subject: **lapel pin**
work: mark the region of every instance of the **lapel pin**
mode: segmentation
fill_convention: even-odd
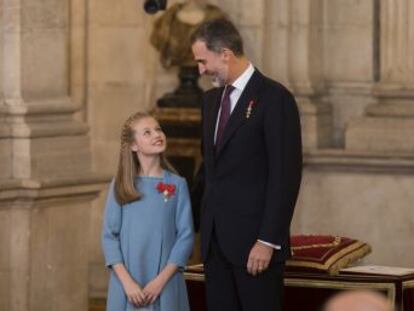
[[[246,113],[246,119],[249,119],[251,115],[253,109],[256,104],[257,103],[253,100],[252,99],[249,103]]]

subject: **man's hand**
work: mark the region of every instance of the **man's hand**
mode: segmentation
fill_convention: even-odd
[[[273,254],[274,249],[271,247],[257,241],[252,248],[249,255],[247,266],[247,271],[254,276],[266,270],[268,267]]]

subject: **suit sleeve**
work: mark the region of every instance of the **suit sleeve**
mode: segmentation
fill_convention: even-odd
[[[264,134],[268,164],[268,174],[266,187],[265,208],[258,239],[277,245],[286,245],[288,242],[290,225],[292,218],[301,180],[302,162],[301,130],[300,125],[299,115],[296,103],[293,97],[288,91],[284,91],[282,95],[267,103],[264,119]]]
[[[120,239],[120,233],[122,222],[122,208],[117,201],[115,197],[114,188],[114,179],[109,187],[106,203],[104,217],[102,232],[102,246],[104,254],[106,267],[109,267],[117,263],[123,263],[123,258],[121,250]]]
[[[193,214],[194,228],[198,233],[200,225],[201,203],[204,192],[205,184],[205,177],[204,158],[203,160],[204,152],[204,135],[203,131],[204,125],[203,127],[204,117],[204,101],[203,99],[201,110],[201,128],[200,133],[201,131],[200,149],[202,160],[200,165],[195,176],[191,190],[191,201]]]
[[[198,232],[200,227],[201,207],[201,201],[203,196],[204,190],[204,163],[202,162],[200,166],[194,179],[193,188],[192,186],[191,192],[191,196],[192,208],[194,220],[194,227],[196,232]]]
[[[194,234],[190,200],[189,193],[186,181],[182,178],[178,191],[178,200],[177,204],[175,217],[176,229],[177,234],[175,243],[171,251],[168,261],[168,263],[172,263],[178,266],[180,270],[183,270],[192,251],[194,240]]]

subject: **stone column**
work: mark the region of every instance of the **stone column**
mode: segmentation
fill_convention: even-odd
[[[364,117],[350,123],[346,133],[346,148],[350,150],[356,150],[374,152],[401,153],[414,153],[414,147],[414,26],[414,5],[411,0],[394,1],[390,0],[380,0],[380,39],[379,51],[380,59],[379,81],[374,88],[374,95],[379,103],[367,107]]]
[[[88,128],[83,122],[75,120],[74,115],[78,108],[73,102],[69,82],[71,74],[69,69],[70,49],[70,0],[31,1],[27,0],[3,0],[1,4],[1,50],[0,135],[0,309],[14,311],[87,310],[88,291],[87,286],[87,258],[89,216],[91,201],[98,195],[100,178],[92,174]]]
[[[269,75],[282,82],[294,92],[300,109],[301,115],[304,149],[312,149],[329,146],[331,141],[331,106],[322,101],[322,96],[325,91],[323,80],[323,64],[322,60],[323,38],[322,30],[323,22],[323,0],[281,0],[275,1],[266,2],[266,36],[264,51],[264,68]]]
[[[8,136],[9,128],[5,125],[6,120],[5,116],[0,113],[0,179],[5,178],[9,178],[11,175],[11,142]],[[3,23],[3,14],[2,14],[4,7],[3,1],[0,1],[0,47],[3,47],[3,38],[4,34]],[[0,107],[4,107],[3,77],[0,73]],[[3,48],[0,48],[0,59],[3,60]],[[3,66],[2,62],[1,68]]]

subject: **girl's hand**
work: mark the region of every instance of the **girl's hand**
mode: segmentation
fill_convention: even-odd
[[[129,302],[137,306],[142,306],[146,304],[147,298],[145,294],[141,288],[135,281],[131,280],[124,284],[124,290]]]
[[[146,304],[150,304],[154,303],[159,296],[165,284],[160,278],[161,277],[157,277],[151,281],[147,284],[143,290],[144,293],[146,297]]]

